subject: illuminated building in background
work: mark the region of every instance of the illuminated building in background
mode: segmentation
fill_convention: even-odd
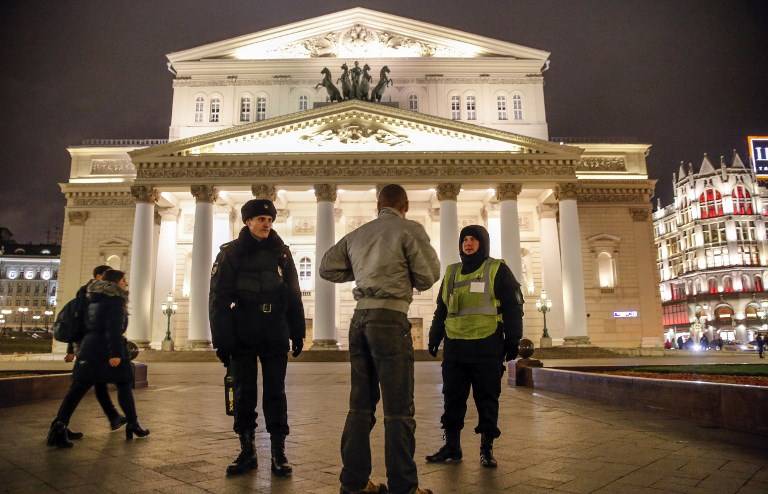
[[[60,246],[55,244],[27,244],[5,243],[0,245],[0,312],[4,321],[0,326],[4,328],[18,328],[23,317],[25,328],[44,327],[52,322],[53,313],[55,309],[58,283]],[[35,322],[34,316],[40,316],[39,323]]]

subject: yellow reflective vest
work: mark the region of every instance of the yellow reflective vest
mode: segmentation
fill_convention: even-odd
[[[447,314],[445,325],[447,337],[453,339],[474,340],[486,338],[496,332],[498,323],[502,321],[502,317],[498,310],[500,302],[494,291],[494,280],[503,261],[488,257],[476,271],[468,274],[461,274],[462,263],[448,265],[441,290],[443,303],[447,306]]]

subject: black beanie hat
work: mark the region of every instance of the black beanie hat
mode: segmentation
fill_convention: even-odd
[[[251,199],[242,206],[241,211],[242,220],[244,224],[249,219],[258,216],[268,216],[272,217],[273,221],[276,219],[277,211],[272,201],[265,199]]]
[[[459,236],[459,251],[462,262],[462,273],[466,274],[475,270],[490,256],[490,239],[488,231],[482,226],[478,225],[469,225],[462,229]],[[463,252],[462,247],[463,239],[468,236],[472,236],[479,241],[480,245],[478,249],[474,254],[468,255]]]

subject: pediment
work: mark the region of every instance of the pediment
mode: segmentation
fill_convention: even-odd
[[[329,58],[401,58],[426,57],[451,58],[500,57],[545,61],[550,56],[547,52],[410,19],[363,8],[355,8],[306,20],[170,54],[168,58],[171,63],[215,59],[259,60],[280,59]]]
[[[354,100],[334,103],[315,109],[248,124],[131,152],[134,163],[143,162],[156,158],[191,156],[300,154],[309,155],[361,153],[497,153],[545,157],[561,156],[567,159],[578,159],[582,149],[470,124],[399,109],[385,105]]]

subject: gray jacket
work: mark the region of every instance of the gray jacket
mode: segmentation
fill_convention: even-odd
[[[326,252],[319,268],[319,273],[322,278],[335,283],[341,283],[356,280],[356,287],[352,290],[358,309],[388,309],[407,313],[412,299],[413,288],[423,292],[428,289],[440,278],[440,266],[437,254],[430,244],[430,240],[423,227],[415,221],[404,219],[395,209],[383,208],[377,218],[348,234]]]

